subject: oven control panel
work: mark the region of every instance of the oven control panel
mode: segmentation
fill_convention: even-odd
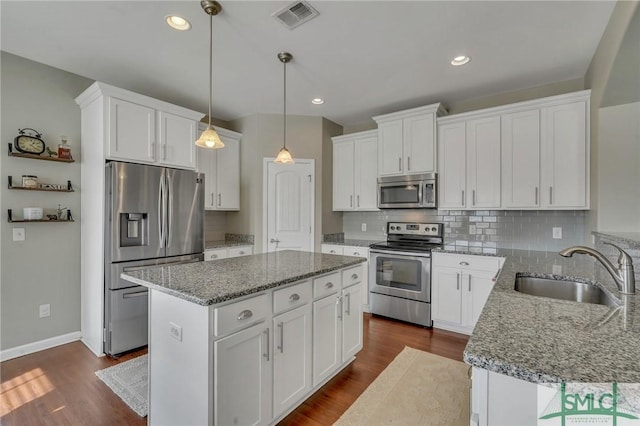
[[[417,223],[395,222],[389,222],[387,225],[387,234],[404,234],[426,236],[436,236],[434,237],[442,236],[443,232],[443,223]]]

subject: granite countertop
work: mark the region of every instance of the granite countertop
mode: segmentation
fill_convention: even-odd
[[[576,254],[571,258],[563,258],[555,252],[543,252],[508,250],[498,250],[497,255],[507,258],[464,352],[464,360],[467,364],[535,383],[579,382],[586,383],[640,383],[640,295],[620,296],[613,280],[603,267],[590,256]],[[601,305],[574,302],[533,296],[517,292],[512,288],[517,274],[540,277],[575,280],[599,286],[620,305],[613,308]]]
[[[350,239],[344,239],[344,240],[337,242],[324,242],[321,244],[342,245],[346,246],[365,247],[369,247],[370,245],[381,241],[382,240],[372,240]]]
[[[233,241],[223,240],[213,240],[211,241],[205,241],[204,247],[206,251],[207,249],[222,248],[229,247],[246,246],[253,246],[253,244],[246,242]]]
[[[591,234],[602,236],[606,238],[614,239],[619,240],[628,244],[632,246],[640,247],[640,232],[603,232],[595,231]]]
[[[350,266],[365,262],[365,258],[286,250],[282,251],[218,260],[214,262],[202,262],[180,265],[151,267],[147,269],[122,273],[121,277],[128,281],[170,294],[179,298],[201,305],[206,306],[230,300]]]

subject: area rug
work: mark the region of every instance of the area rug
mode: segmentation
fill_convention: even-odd
[[[335,424],[339,426],[362,425],[409,425],[438,426],[469,425],[469,393],[470,381],[468,377],[468,366],[460,362],[405,346],[402,352],[398,355],[340,418]]]
[[[148,412],[148,355],[146,354],[102,370],[96,371],[95,374],[117,395],[133,410],[141,417],[147,416]]]

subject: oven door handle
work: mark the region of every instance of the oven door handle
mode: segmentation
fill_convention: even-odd
[[[407,257],[417,259],[423,259],[432,257],[430,251],[418,253],[419,252],[407,252],[391,250],[386,250],[370,249],[369,254],[379,254],[389,256],[393,256],[407,258]]]

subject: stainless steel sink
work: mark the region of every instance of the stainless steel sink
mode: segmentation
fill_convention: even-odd
[[[585,303],[589,303],[605,305],[611,307],[616,307],[617,303],[611,298],[600,288],[594,285],[577,282],[525,276],[516,276],[514,289],[519,292],[537,296]]]

